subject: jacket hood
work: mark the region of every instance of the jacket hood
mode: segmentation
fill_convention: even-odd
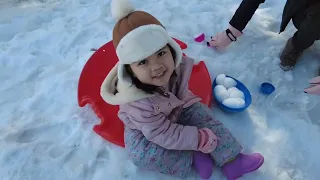
[[[139,89],[134,85],[130,85],[129,88],[127,83],[124,83],[118,80],[118,69],[119,63],[117,63],[111,70],[107,76],[104,80],[101,86],[100,92],[100,96],[101,94],[103,100],[112,105],[119,105],[124,104],[135,101],[145,98],[149,97],[154,96],[153,94],[149,94]]]

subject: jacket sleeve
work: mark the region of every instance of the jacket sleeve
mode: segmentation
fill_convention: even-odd
[[[198,136],[198,131],[197,127],[193,126],[184,126],[179,124],[173,123],[169,120],[166,117],[163,113],[155,113],[153,106],[151,104],[142,102],[129,103],[131,107],[127,109],[126,118],[129,118],[130,122],[134,124],[144,135],[148,140],[162,147],[167,149],[178,150],[197,150],[199,141]],[[122,116],[120,115],[120,118],[125,118]]]
[[[232,26],[238,30],[242,32],[243,30],[246,26],[253,16],[255,12],[258,8],[260,4],[265,2],[265,0],[243,0],[233,16],[229,23]]]

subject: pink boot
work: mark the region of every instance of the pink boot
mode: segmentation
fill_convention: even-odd
[[[211,177],[213,170],[213,161],[210,155],[211,154],[207,154],[197,151],[195,151],[193,155],[193,165],[196,171],[202,179],[208,179]]]
[[[252,154],[248,155],[240,153],[236,158],[236,159],[222,166],[222,170],[223,174],[227,177],[228,180],[234,180],[238,178],[247,173],[252,172],[258,169],[264,162],[264,158],[261,154],[257,153]]]

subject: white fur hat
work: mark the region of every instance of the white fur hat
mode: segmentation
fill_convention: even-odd
[[[167,44],[168,44],[174,49],[175,53],[175,65],[177,68],[181,61],[182,57],[182,51],[179,45],[168,34],[168,33],[161,23],[154,17],[148,13],[143,11],[134,11],[133,7],[128,0],[112,0],[111,7],[112,16],[118,21],[115,26],[113,30],[113,43],[119,60],[118,65],[118,78],[120,83],[130,85],[132,84],[131,79],[129,75],[124,68],[125,64],[129,64],[140,61],[150,56],[159,50]]]

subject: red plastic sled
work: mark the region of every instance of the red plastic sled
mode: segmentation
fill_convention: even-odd
[[[110,41],[98,49],[90,58],[85,65],[80,76],[78,86],[78,103],[80,107],[84,107],[87,103],[91,104],[94,111],[101,120],[100,124],[94,126],[93,130],[104,139],[119,146],[124,147],[124,125],[118,118],[117,113],[119,109],[119,106],[114,106],[106,103],[100,95],[100,87],[104,79],[112,68],[117,62],[118,60],[112,41]],[[202,98],[202,102],[209,106],[210,106],[212,99],[212,84],[211,79],[205,64],[201,61],[200,63],[194,66],[190,81],[189,82],[189,87],[191,91]],[[181,41],[175,39],[182,49],[186,49],[187,45]]]

